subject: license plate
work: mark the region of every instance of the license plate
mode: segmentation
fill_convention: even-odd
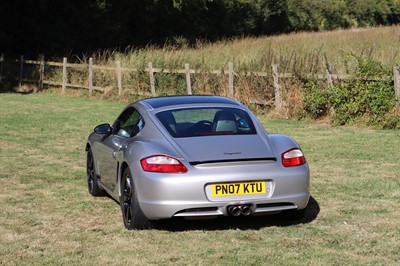
[[[260,194],[265,194],[266,192],[266,182],[264,181],[255,181],[253,182],[248,182],[228,183],[212,184],[211,191],[212,189],[212,196],[216,197],[225,196],[251,195]]]

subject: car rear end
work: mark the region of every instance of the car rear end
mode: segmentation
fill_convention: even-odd
[[[138,185],[147,189],[140,194],[140,204],[143,211],[149,219],[169,218],[174,216],[189,217],[228,215],[235,215],[231,206],[251,209],[243,215],[266,213],[292,209],[302,209],[306,207],[309,197],[309,173],[307,164],[286,169],[281,163],[281,159],[274,160],[259,160],[245,161],[235,160],[223,162],[202,163],[193,165],[183,159],[179,162],[187,168],[187,173],[152,173],[146,172],[138,180],[143,183]]]
[[[136,161],[134,166],[137,184],[141,189],[138,194],[141,209],[148,219],[162,219],[176,217],[199,218],[203,217],[251,215],[274,213],[286,210],[300,210],[306,207],[310,196],[309,189],[309,169],[303,154],[296,142],[287,136],[279,135],[270,137],[251,113],[241,106],[222,105],[218,108],[197,104],[197,105],[161,108],[152,110],[149,115],[165,138],[163,151],[159,153],[155,150]],[[229,124],[230,115],[217,113],[221,111],[229,111],[234,114],[235,125]],[[165,116],[168,112],[174,114],[174,122]],[[201,115],[195,116],[197,109]],[[201,125],[195,121],[205,121]],[[144,150],[148,151],[144,140]],[[219,123],[217,116],[224,122]],[[189,110],[185,114],[182,110]]]

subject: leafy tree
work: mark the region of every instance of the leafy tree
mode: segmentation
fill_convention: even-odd
[[[390,12],[390,8],[388,4],[390,2],[387,0],[347,0],[346,4],[349,10],[350,16],[357,22],[357,26],[367,26],[380,25],[384,25],[388,23],[388,16]]]

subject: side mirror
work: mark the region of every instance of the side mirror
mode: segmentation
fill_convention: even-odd
[[[99,125],[94,128],[94,132],[97,134],[104,135],[110,133],[112,130],[111,126],[108,124],[101,124]]]

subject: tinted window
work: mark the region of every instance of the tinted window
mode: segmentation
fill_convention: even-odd
[[[157,117],[172,136],[177,138],[182,137],[206,136],[213,135],[224,135],[247,134],[256,134],[254,126],[248,114],[243,110],[232,108],[192,108],[190,109],[180,109],[161,112],[156,114]]]
[[[138,111],[136,109],[132,108],[128,108],[122,113],[115,123],[114,128],[114,134],[116,134],[123,137],[132,137],[136,135],[144,126],[144,122],[142,117]]]

